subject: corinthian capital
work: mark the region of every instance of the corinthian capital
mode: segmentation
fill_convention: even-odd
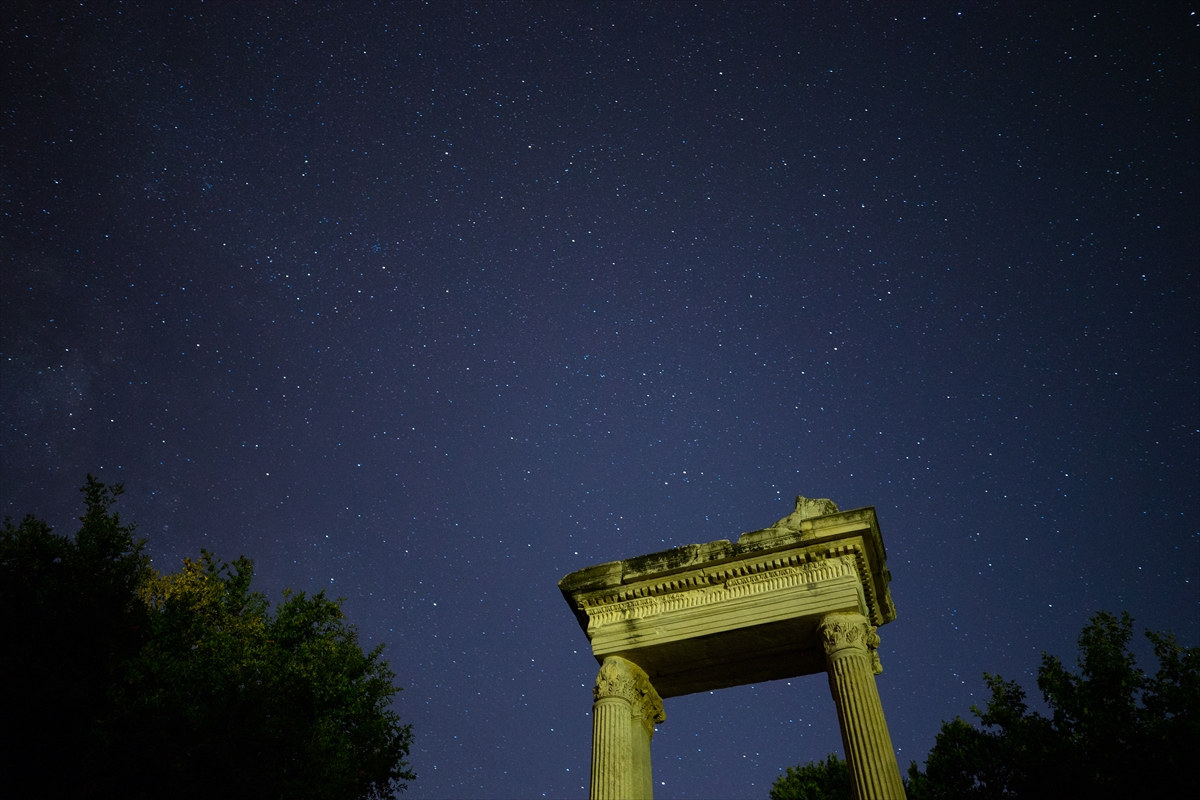
[[[838,613],[825,616],[818,627],[826,654],[831,655],[842,650],[851,649],[874,652],[880,641],[875,629],[863,615],[849,613]]]
[[[619,697],[629,702],[633,708],[633,714],[652,724],[665,721],[662,699],[654,688],[645,672],[635,664],[619,656],[610,656],[604,660],[598,673],[593,693],[596,702],[605,697]]]

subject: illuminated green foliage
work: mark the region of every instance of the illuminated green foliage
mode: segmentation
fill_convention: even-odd
[[[254,565],[244,557],[227,566],[205,551],[174,574],[151,570],[140,543],[109,509],[121,487],[108,488],[88,476],[84,524],[73,540],[55,535],[44,522],[28,516],[17,527],[6,521],[0,540],[0,613],[14,644],[2,672],[11,729],[27,733],[3,757],[7,786],[29,786],[29,797],[69,794],[151,797],[248,796],[290,798],[389,797],[415,777],[405,764],[412,732],[389,707],[398,690],[379,648],[364,653],[337,603],[321,594],[287,593],[272,615],[266,598],[250,589]]]

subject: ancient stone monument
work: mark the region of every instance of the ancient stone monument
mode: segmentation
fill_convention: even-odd
[[[688,546],[582,569],[563,578],[558,585],[589,639],[600,668],[594,691],[591,798],[602,800],[652,797],[650,745],[655,723],[665,721],[662,698],[826,671],[835,704],[855,798],[894,800],[905,795],[874,679],[881,671],[876,628],[895,619],[882,538],[873,507],[841,512],[831,500],[800,497],[795,512],[767,528],[742,534],[734,544],[727,540]]]

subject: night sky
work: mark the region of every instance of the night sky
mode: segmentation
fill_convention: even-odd
[[[138,524],[156,568],[173,571],[202,548],[256,562],[256,585],[276,602],[285,587],[340,596],[365,645],[381,644],[403,690],[396,708],[414,727],[412,797],[586,797],[595,663],[556,582],[580,567],[760,529],[789,513],[796,493],[878,510],[899,618],[882,629],[880,689],[901,768],[926,756],[941,723],[985,700],[984,670],[1022,681],[1031,694],[1043,650],[1074,660],[1077,633],[1096,610],[1130,611],[1139,625],[1137,651],[1151,668],[1143,625],[1200,641],[1197,88],[1200,41],[1196,4],[693,4],[107,5],[89,3],[6,10],[3,25],[0,513],[38,515],[74,533],[86,473],[128,487],[118,509]],[[659,797],[763,797],[782,768],[842,751],[834,709],[823,675],[668,700],[652,750]]]

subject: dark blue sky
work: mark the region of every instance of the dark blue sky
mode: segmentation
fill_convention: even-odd
[[[121,5],[82,3],[5,12],[3,44],[0,510],[15,517],[31,511],[72,532],[85,473],[127,484],[121,508],[147,538],[156,568],[172,570],[202,547],[256,561],[258,586],[276,600],[284,587],[341,595],[366,644],[382,643],[404,689],[397,709],[415,728],[413,797],[586,796],[595,661],[555,582],[579,567],[760,528],[787,514],[797,492],[878,509],[899,619],[882,629],[880,692],[902,766],[926,755],[940,724],[983,700],[983,670],[1032,683],[1043,649],[1073,661],[1076,635],[1092,612],[1129,610],[1141,625],[1200,639],[1197,275],[1197,5],[681,4]],[[780,769],[842,748],[823,677],[668,700],[652,754],[659,797],[764,797]]]

